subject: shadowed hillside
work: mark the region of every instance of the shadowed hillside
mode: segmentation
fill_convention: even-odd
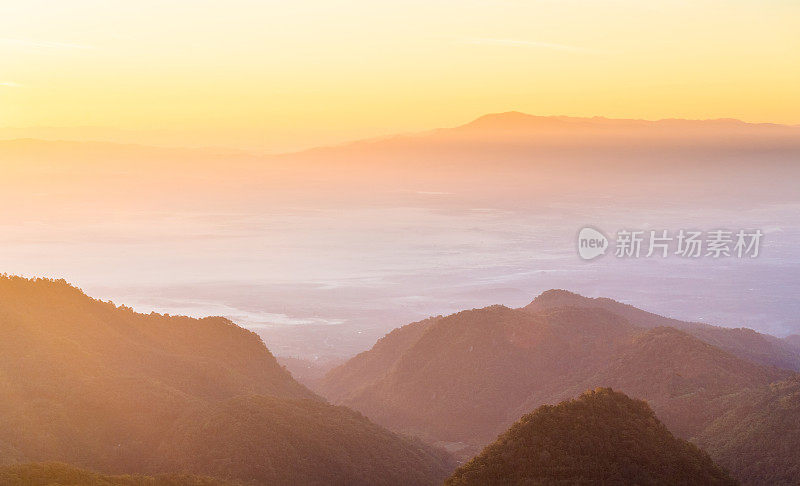
[[[363,385],[371,382],[381,377],[403,353],[416,343],[422,334],[433,324],[437,322],[440,318],[432,318],[409,324],[394,330],[387,335],[377,341],[370,351],[363,352],[347,361],[347,366],[338,366],[326,374],[325,383],[335,383],[335,386],[325,386],[326,396],[330,399],[337,401],[345,397],[341,393],[349,393]]]
[[[681,331],[672,328],[658,327],[638,335],[610,360],[591,372],[582,383],[570,386],[564,383],[564,387],[559,393],[546,396],[534,394],[517,411],[521,413],[543,402],[559,401],[577,395],[583,390],[600,386],[609,386],[631,395],[646,399],[669,429],[681,437],[693,438],[738,400],[738,396],[749,390],[761,389],[771,382],[790,376],[789,372],[780,371],[740,359]]]
[[[750,484],[796,485],[800,476],[800,465],[797,458],[800,448],[800,378],[796,376],[789,380],[773,384],[767,389],[756,391],[751,398],[734,407],[712,424],[696,441],[713,454],[723,466],[739,471],[742,482]]]
[[[90,298],[63,281],[1,277],[0,288],[0,464],[58,460],[110,473],[147,473],[188,472],[277,484],[432,484],[444,478],[454,465],[446,454],[385,431],[354,412],[327,404],[290,377],[256,335],[222,318],[195,319],[154,314],[144,315]]]
[[[379,422],[433,441],[476,443],[488,442],[514,419],[508,414],[527,399],[533,391],[545,389],[560,390],[564,385],[564,378],[576,373],[582,376],[608,359],[613,351],[624,344],[635,329],[622,319],[610,314],[578,309],[560,309],[538,316],[501,306],[462,312],[433,321],[413,345],[396,356],[394,343],[405,336],[397,331],[387,336],[380,345],[354,359],[359,367],[368,362],[385,362],[382,374],[376,371],[354,388],[347,388],[357,370],[352,370],[349,362],[329,373],[321,389],[326,396],[339,397],[336,401],[356,408]],[[344,375],[349,381],[338,381]]]
[[[51,486],[55,485],[64,486],[236,486],[241,484],[218,479],[195,476],[177,475],[163,475],[155,477],[135,475],[123,475],[115,476],[103,475],[61,463],[34,463],[0,467],[0,484],[7,486]]]
[[[452,486],[463,485],[559,484],[718,485],[737,484],[702,451],[692,444],[676,438],[660,423],[646,403],[607,388],[583,394],[580,398],[553,406],[544,406],[524,416],[479,455],[458,469],[444,484]]]
[[[455,466],[444,451],[435,450],[416,440],[400,437],[364,419],[362,415],[344,407],[335,407],[313,400],[286,400],[262,396],[250,396],[231,399],[183,417],[166,433],[158,451],[164,470],[190,470],[213,476],[230,476],[263,484],[289,483],[294,484],[379,485],[422,485],[435,483],[449,467]]]
[[[550,290],[540,295],[523,309],[534,312],[556,307],[570,306],[603,308],[625,318],[633,324],[646,328],[659,327],[671,327],[685,331],[706,342],[740,357],[759,363],[779,367],[800,372],[800,347],[793,345],[790,337],[784,340],[746,328],[727,328],[696,322],[687,322],[661,316],[606,298],[589,298],[564,290]]]
[[[642,326],[601,306],[571,306],[578,296],[562,292],[544,294],[553,304],[539,308],[513,309],[497,306],[463,312],[431,321],[424,329],[404,332],[402,328],[386,335],[376,347],[328,373],[319,390],[322,394],[359,411],[390,428],[417,436],[446,447],[462,458],[470,457],[526,412],[544,404],[558,403],[591,388],[610,386],[632,396],[645,399],[668,428],[683,439],[694,439],[735,407],[747,407],[774,382],[791,378],[795,373],[747,359],[709,343],[686,330],[662,326],[668,320],[655,315]],[[798,459],[775,464],[789,475]],[[747,465],[730,466],[735,474],[746,474]],[[771,453],[765,449],[753,453],[767,458]],[[645,312],[631,307],[629,314]],[[412,334],[418,336],[412,344],[409,338]],[[356,379],[363,372],[363,380]]]

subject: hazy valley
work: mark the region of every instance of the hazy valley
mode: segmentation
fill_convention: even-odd
[[[800,482],[800,81],[800,2],[783,0],[592,1],[194,1],[0,0],[0,486],[799,486]]]
[[[653,121],[531,116],[513,112],[486,116],[459,127],[282,155],[264,155],[212,149],[169,149],[105,143],[24,140],[0,141],[4,175],[0,183],[0,227],[5,239],[0,264],[6,273],[68,279],[98,297],[124,303],[136,309],[194,316],[223,315],[262,335],[277,356],[330,360],[346,358],[366,349],[389,330],[426,317],[495,304],[518,307],[548,288],[566,288],[591,296],[609,296],[672,317],[737,327],[743,326],[780,336],[799,333],[795,281],[800,267],[793,245],[800,233],[796,178],[800,144],[797,127],[718,120],[673,120]],[[762,256],[753,260],[620,259],[606,256],[587,265],[575,256],[575,234],[588,224],[612,234],[622,228],[653,230],[759,228],[765,233]]]
[[[0,474],[14,484],[82,483],[121,484],[504,484],[528,481],[562,484],[611,480],[663,484],[666,477],[685,477],[688,484],[795,484],[800,478],[800,418],[797,278],[800,266],[793,244],[800,234],[796,160],[800,152],[798,127],[719,120],[630,120],[531,116],[513,112],[486,116],[459,127],[274,156],[210,149],[172,149],[90,142],[0,141],[5,173],[0,194],[4,244],[0,264],[7,274],[0,283]],[[761,256],[751,259],[617,258],[610,254],[589,263],[577,258],[575,232],[588,224],[612,233],[619,229],[758,228],[765,232]]]

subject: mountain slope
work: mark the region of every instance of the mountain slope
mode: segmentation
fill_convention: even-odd
[[[339,401],[346,398],[342,393],[352,393],[359,389],[360,384],[371,382],[381,377],[402,354],[410,348],[430,326],[439,320],[439,318],[430,318],[425,320],[409,324],[396,329],[377,341],[370,351],[363,352],[350,359],[346,366],[338,366],[328,372],[322,386],[326,392],[326,397],[334,401]]]
[[[0,484],[7,486],[51,486],[55,485],[66,486],[235,486],[239,484],[218,479],[195,476],[179,475],[166,475],[154,477],[135,475],[113,476],[103,475],[61,463],[31,463],[0,467]]]
[[[719,463],[733,470],[739,471],[739,476],[745,484],[796,485],[800,476],[800,463],[797,458],[800,447],[800,379],[796,376],[789,380],[776,383],[766,389],[760,390],[719,418],[697,438],[697,442],[718,458]]]
[[[403,341],[403,351],[398,355],[399,346],[386,348],[400,332],[389,333],[382,344],[359,356],[359,362],[381,363],[359,382],[360,369],[348,362],[328,374],[319,389],[322,394],[359,411],[391,429],[416,436],[449,449],[461,459],[472,456],[521,415],[544,404],[558,403],[589,389],[609,386],[647,401],[667,427],[682,439],[695,439],[734,408],[750,406],[772,383],[793,378],[794,372],[750,361],[706,342],[684,330],[667,327],[652,327],[664,322],[656,316],[643,327],[598,306],[558,306],[557,302],[540,309],[511,309],[499,306],[470,310],[437,319],[417,334],[416,342]],[[793,474],[791,460],[780,465],[784,474]],[[731,467],[733,473],[747,475],[741,465]],[[574,297],[560,293],[565,299],[566,304],[574,302]]]
[[[657,315],[607,298],[589,298],[564,290],[549,290],[537,297],[523,309],[534,312],[564,306],[587,307],[596,307],[604,309],[623,317],[635,325],[647,328],[660,327],[671,327],[685,331],[708,343],[727,351],[735,355],[764,365],[775,366],[800,372],[800,347],[793,346],[790,340],[785,340],[745,328],[726,328],[703,323],[682,321]]]
[[[341,390],[341,403],[353,407],[382,424],[434,441],[474,444],[487,442],[516,418],[508,414],[527,398],[532,390],[550,388],[558,391],[565,376],[595,367],[626,341],[635,328],[613,314],[580,309],[559,309],[539,316],[501,306],[493,306],[454,314],[431,323],[415,343],[398,356],[387,353],[384,346],[374,348],[368,354],[376,355],[372,361],[388,363],[383,373],[353,389],[347,389],[349,381],[341,381],[340,376],[350,376],[354,371],[349,363],[329,373],[321,390]]]
[[[379,428],[360,415],[328,405],[297,382],[282,368],[257,336],[222,318],[194,319],[153,314],[144,315],[92,299],[63,281],[0,277],[0,464],[17,462],[62,461],[110,473],[213,472],[215,476],[281,484],[382,484],[405,484],[396,471],[409,466],[419,472],[412,484],[430,484],[442,480],[454,466],[448,456]],[[220,409],[231,411],[224,443],[199,455],[202,445],[219,439],[208,435],[208,429],[196,429],[197,424],[213,423]],[[324,467],[298,477],[295,462],[311,453]],[[257,453],[237,458],[230,453],[258,445]],[[297,424],[317,424],[311,430],[284,426],[288,419]],[[362,454],[364,448],[381,452],[380,457],[368,457]],[[292,443],[293,456],[280,451]],[[271,432],[254,437],[254,430]]]
[[[234,398],[184,416],[167,432],[158,452],[164,470],[188,470],[212,476],[226,477],[230,476],[263,484],[281,484],[287,482],[286,471],[291,471],[290,484],[381,485],[419,485],[430,484],[442,479],[443,470],[453,465],[447,454],[424,445],[418,441],[398,436],[364,419],[362,415],[344,407],[333,407],[315,400],[285,400],[262,396]]]
[[[637,327],[618,315],[597,307],[550,307],[537,313],[496,306],[441,317],[419,332],[416,343],[403,342],[403,353],[389,346],[406,328],[391,332],[379,345],[328,373],[319,391],[333,401],[353,407],[382,424],[436,442],[478,445],[486,443],[523,413],[542,404],[559,402],[592,387],[612,386],[650,401],[666,425],[684,437],[693,437],[725,410],[727,402],[743,390],[762,387],[790,376],[792,372],[766,367],[737,357],[680,330],[662,327],[651,329]],[[364,362],[382,364],[363,373]]]
[[[649,330],[633,338],[610,360],[594,370],[583,382],[572,385],[566,383],[559,394],[546,396],[534,393],[518,411],[530,410],[533,406],[543,403],[557,401],[576,395],[584,390],[602,386],[610,386],[629,395],[647,400],[667,427],[680,437],[693,438],[735,403],[749,390],[761,389],[771,382],[789,377],[790,373],[762,366],[743,360],[676,329],[662,327]]]
[[[479,455],[458,469],[445,483],[450,486],[528,484],[641,484],[731,485],[736,483],[703,452],[690,443],[676,438],[660,423],[646,403],[608,389],[584,393],[577,399],[554,406],[544,406],[523,417]]]

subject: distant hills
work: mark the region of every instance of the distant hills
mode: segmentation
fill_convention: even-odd
[[[658,419],[646,403],[607,388],[585,393],[578,398],[555,406],[543,406],[524,416],[478,455],[462,466],[444,483],[448,486],[475,486],[537,484],[547,485],[608,484],[664,485],[671,484],[696,485],[733,485],[737,483],[704,452],[688,442],[674,437]]]
[[[408,141],[412,139],[457,138],[466,135],[473,137],[511,138],[545,136],[550,138],[561,135],[587,137],[601,134],[614,137],[620,135],[624,131],[633,137],[661,134],[694,134],[705,135],[731,133],[788,134],[797,132],[800,128],[796,126],[767,123],[749,123],[734,119],[667,119],[653,120],[608,118],[604,117],[540,116],[513,111],[484,114],[461,125],[422,132],[379,137],[335,145],[340,147],[355,144],[382,144],[393,141]],[[101,127],[40,127],[20,128],[0,127],[0,140],[36,139],[54,141],[70,141],[112,143],[129,145],[136,144],[164,147],[186,146],[190,148],[232,153],[244,149],[254,153],[260,148],[249,144],[244,147],[226,148],[204,137],[193,137],[188,134],[171,134],[167,132],[128,131]],[[210,144],[217,148],[208,148]]]
[[[755,483],[768,484],[766,476],[748,476],[749,466],[737,461],[733,448],[717,448],[725,441],[713,425],[737,409],[756,413],[752,408],[774,383],[793,379],[796,358],[782,340],[747,330],[731,330],[667,319],[608,299],[590,299],[565,291],[548,291],[520,310],[496,305],[414,323],[389,333],[368,351],[329,372],[318,390],[334,402],[350,406],[388,427],[446,447],[463,458],[471,457],[524,414],[543,404],[558,403],[590,389],[609,386],[649,402],[659,419],[680,438],[696,440],[702,436],[713,457],[739,477],[747,477]],[[800,460],[781,446],[751,451],[761,461],[768,461],[791,477]],[[752,419],[753,435],[768,434],[777,424]],[[799,429],[782,432],[800,438]],[[780,440],[790,443],[795,439],[787,437]]]
[[[278,202],[295,206],[367,201],[371,204],[443,203],[479,207],[524,207],[530,210],[557,198],[562,203],[575,197],[597,203],[598,191],[621,200],[628,198],[682,202],[757,202],[794,201],[798,168],[793,162],[800,152],[800,127],[768,124],[751,124],[733,120],[629,120],[598,118],[543,117],[513,112],[486,115],[461,126],[311,149],[295,153],[269,155],[217,149],[152,147],[105,142],[26,139],[0,139],[0,156],[4,161],[4,177],[0,184],[0,202],[24,202],[25,209],[57,208],[60,212],[80,214],[98,198],[110,208],[146,210],[226,209],[251,210],[254,205]],[[448,193],[446,198],[419,197],[431,193]]]
[[[351,155],[369,153],[379,157],[397,152],[418,154],[433,151],[442,155],[447,151],[458,151],[461,155],[490,146],[495,157],[500,158],[524,151],[536,153],[550,153],[554,149],[576,154],[586,150],[638,152],[644,148],[673,151],[722,148],[728,153],[744,150],[771,148],[797,150],[800,146],[798,139],[800,127],[765,123],[748,123],[733,119],[711,119],[703,120],[671,119],[651,120],[596,117],[540,116],[511,111],[483,115],[465,124],[418,133],[407,134],[357,141],[336,146],[315,148],[298,154],[335,156],[345,151]]]
[[[258,336],[222,318],[196,319],[155,314],[146,315],[90,298],[64,281],[1,276],[0,281],[0,464],[59,461],[112,474],[133,473],[148,474],[187,473],[268,484],[432,484],[443,480],[455,465],[446,453],[387,431],[346,408],[331,406],[297,382],[280,366]]]
[[[684,331],[706,342],[740,357],[762,364],[771,365],[800,372],[800,348],[792,341],[793,337],[782,339],[746,328],[727,328],[696,322],[687,322],[661,316],[606,298],[587,298],[574,293],[562,290],[551,290],[541,294],[524,308],[532,312],[565,306],[602,308],[623,317],[633,324],[645,328],[670,327]]]

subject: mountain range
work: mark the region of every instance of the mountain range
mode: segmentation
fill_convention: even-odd
[[[798,336],[792,336],[782,339],[747,328],[730,328],[695,322],[688,322],[662,316],[642,310],[630,305],[621,303],[608,298],[589,298],[567,291],[552,290],[542,294],[524,308],[529,311],[545,310],[553,307],[569,306],[603,308],[626,319],[635,325],[643,328],[670,327],[681,330],[732,354],[758,363],[796,371],[800,371],[800,353],[798,347]]]
[[[467,135],[484,139],[531,137],[537,135],[549,138],[560,135],[583,136],[603,134],[607,136],[622,136],[624,131],[630,136],[682,134],[693,132],[700,135],[760,132],[760,135],[769,134],[775,135],[796,133],[798,126],[767,123],[749,123],[734,119],[681,119],[675,118],[655,120],[609,118],[604,117],[540,116],[513,111],[485,114],[463,124],[421,132],[379,137],[334,145],[339,147],[354,144],[378,144],[400,140],[461,137]],[[233,153],[242,152],[241,148],[210,147],[207,139],[188,136],[171,137],[168,131],[155,132],[113,129],[101,127],[31,127],[25,128],[3,127],[0,131],[0,140],[36,139],[57,141],[68,140],[86,142],[113,143],[130,145],[142,144],[165,148],[183,146],[204,150]],[[248,149],[251,153],[259,150],[253,147]]]
[[[0,464],[59,461],[111,474],[133,473],[155,475],[169,473],[195,474],[262,484],[431,484],[443,480],[455,466],[447,453],[388,431],[351,410],[330,405],[294,380],[278,363],[258,336],[223,318],[197,319],[157,314],[139,314],[126,307],[92,299],[64,281],[1,276],[0,281]]]
[[[276,484],[436,484],[446,479],[458,464],[442,447],[467,462],[448,480],[450,484],[482,484],[515,479],[550,484],[603,480],[655,484],[686,474],[688,484],[731,484],[722,467],[743,484],[797,484],[799,472],[800,375],[796,374],[792,342],[742,329],[729,329],[668,319],[609,299],[591,299],[563,290],[547,291],[519,310],[497,305],[419,321],[394,330],[366,351],[332,370],[318,384],[317,391],[336,405],[331,404],[293,379],[255,334],[219,317],[201,319],[135,312],[127,307],[93,299],[64,281],[4,276],[0,278],[0,467],[0,478],[87,478],[109,484]]]
[[[785,390],[796,376],[798,354],[783,340],[744,329],[729,329],[668,319],[607,299],[590,299],[560,289],[543,293],[522,309],[493,306],[415,322],[389,333],[372,348],[329,372],[317,390],[335,403],[347,405],[391,429],[414,435],[448,449],[464,460],[472,456],[523,415],[544,404],[553,404],[576,396],[588,389],[606,386],[647,401],[661,421],[677,436],[704,444],[718,463],[752,484],[775,484],[770,477],[787,478],[787,485],[797,481],[798,457],[787,447],[756,448],[736,441],[742,436],[726,437],[731,428],[722,427],[738,409],[752,436],[785,435],[776,444],[792,444],[800,434],[797,429],[780,429],[780,420],[759,420],[757,403],[787,403],[784,415],[800,421],[794,410],[798,396],[775,396],[774,387]],[[773,465],[761,472],[738,459],[738,451],[746,446],[756,461]]]

